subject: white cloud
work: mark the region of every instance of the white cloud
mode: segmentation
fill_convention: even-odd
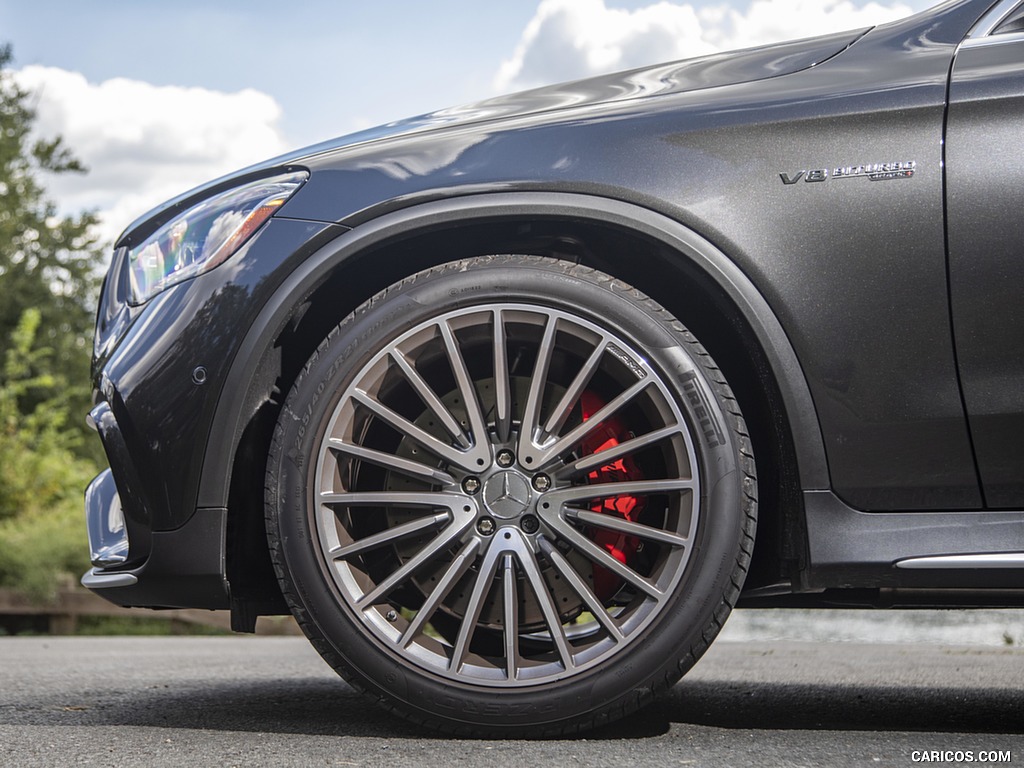
[[[283,152],[287,147],[277,125],[282,113],[274,98],[250,88],[232,94],[199,88],[160,86],[121,77],[94,84],[78,73],[51,67],[27,66],[14,74],[20,86],[32,93],[37,113],[36,131],[41,137],[63,136],[69,148],[90,170],[85,176],[66,174],[47,180],[48,189],[65,212],[98,208],[101,218],[100,234],[111,242],[134,218],[167,199],[215,177]]]
[[[737,47],[748,47],[773,42],[872,26],[908,16],[913,10],[909,5],[900,2],[856,4],[847,0],[754,0],[745,14],[730,9],[719,46],[722,50]]]
[[[870,2],[862,6],[849,0],[752,0],[742,12],[726,5],[699,8],[687,3],[661,2],[631,11],[606,7],[605,0],[542,0],[510,59],[503,61],[494,82],[497,90],[502,91],[536,86],[710,53],[878,24],[908,15],[913,9],[902,2]]]

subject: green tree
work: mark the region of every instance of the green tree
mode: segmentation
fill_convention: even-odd
[[[81,437],[73,430],[68,429],[61,394],[68,384],[60,373],[37,373],[47,366],[53,351],[36,343],[42,312],[34,308],[26,309],[12,334],[0,368],[0,551],[0,585],[16,587],[38,599],[50,598],[61,574],[78,575],[89,565],[82,509],[82,491],[97,470],[95,463],[73,452]],[[37,401],[30,413],[22,412],[27,399]]]
[[[17,85],[10,70],[12,58],[10,46],[0,46],[0,345],[7,345],[27,308],[39,309],[38,341],[53,352],[33,363],[37,375],[60,370],[67,383],[53,404],[67,412],[75,429],[84,432],[84,415],[89,406],[90,386],[89,366],[95,301],[98,290],[98,268],[103,262],[103,251],[91,231],[97,220],[92,212],[71,216],[58,214],[57,205],[47,196],[44,183],[49,175],[85,172],[60,138],[40,139],[32,133],[36,117],[31,105],[31,95]],[[37,406],[36,393],[30,390],[22,403],[22,411],[29,414]],[[97,457],[95,441],[80,441],[77,451]]]
[[[59,138],[39,139],[33,135],[35,119],[29,94],[17,86],[10,71],[11,47],[0,45],[0,585],[16,587],[42,600],[53,593],[61,574],[78,575],[89,565],[82,505],[84,487],[97,470],[98,439],[84,439],[84,415],[89,406],[91,341],[95,298],[102,253],[90,231],[96,221],[94,215],[61,216],[43,186],[51,175],[85,171]]]

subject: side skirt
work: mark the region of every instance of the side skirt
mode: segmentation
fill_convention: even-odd
[[[807,491],[803,493],[806,517],[809,567],[802,573],[797,589],[804,592],[831,589],[886,588],[995,590],[1024,588],[1024,511],[864,513],[850,508],[829,491]]]

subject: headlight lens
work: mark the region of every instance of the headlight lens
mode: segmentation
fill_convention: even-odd
[[[167,287],[210,270],[222,263],[240,248],[249,238],[298,188],[309,175],[302,171],[250,183],[205,200],[166,223],[148,238],[129,252],[130,304],[142,304]]]

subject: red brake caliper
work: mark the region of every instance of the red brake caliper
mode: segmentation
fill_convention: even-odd
[[[589,455],[615,447],[630,437],[621,420],[613,416],[601,424],[581,442],[582,454]],[[639,539],[614,531],[591,528],[590,537],[620,562],[626,565],[639,548]],[[641,480],[642,474],[630,456],[626,455],[589,473],[587,481],[591,484],[608,483]],[[635,523],[644,509],[645,498],[623,495],[594,502],[591,506],[593,512],[615,515]],[[620,589],[622,580],[611,570],[595,565],[593,569],[594,590],[599,599],[608,600]],[[606,404],[599,396],[590,391],[585,391],[581,397],[582,420],[586,421]]]

